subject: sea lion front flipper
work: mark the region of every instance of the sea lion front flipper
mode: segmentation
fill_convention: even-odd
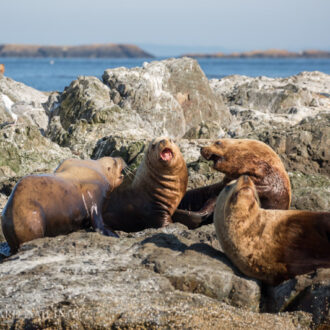
[[[197,228],[203,224],[207,224],[213,222],[213,213],[215,206],[216,200],[219,194],[226,185],[231,179],[226,176],[222,181],[211,185],[194,189],[187,191],[185,195],[181,201],[177,209],[172,216],[173,222],[179,222],[184,224],[190,229]]]
[[[110,230],[111,229],[105,228],[102,216],[98,211],[96,207],[92,207],[91,212],[91,220],[92,226],[95,231],[100,233],[106,236],[116,237],[118,238],[119,236],[115,233]]]
[[[177,209],[199,212],[207,206],[209,200],[217,198],[219,194],[226,185],[232,179],[225,177],[222,181],[211,185],[198,188],[187,191],[180,203]]]
[[[203,215],[199,212],[188,211],[188,210],[177,209],[173,215],[172,218],[173,222],[177,222],[181,223],[185,225],[190,229],[198,228],[203,221]]]
[[[190,229],[193,229],[205,224],[211,223],[213,220],[213,214],[216,202],[217,197],[213,197],[209,199],[208,199],[202,208],[198,211],[191,211],[187,210],[179,209],[176,210],[172,217],[173,222],[179,222],[185,225]]]

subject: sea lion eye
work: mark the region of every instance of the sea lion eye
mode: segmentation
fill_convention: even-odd
[[[221,146],[222,144],[222,142],[220,141],[216,141],[215,144],[217,146]]]

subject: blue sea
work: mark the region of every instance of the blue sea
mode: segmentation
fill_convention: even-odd
[[[121,67],[123,66],[129,68],[140,66],[145,62],[164,59],[165,58],[147,59],[142,59],[138,58],[130,59],[115,59],[63,58],[0,58],[0,63],[4,63],[6,68],[5,75],[13,79],[24,83],[39,90],[46,91],[61,91],[80,75],[91,75],[101,78],[104,71],[109,68]],[[303,71],[319,71],[330,74],[330,59],[257,59],[199,59],[198,62],[208,78],[221,78],[225,76],[235,74],[251,76],[285,77],[293,75]]]

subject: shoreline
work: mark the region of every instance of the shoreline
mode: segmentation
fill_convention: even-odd
[[[282,59],[289,58],[295,59],[302,58],[306,59],[325,58],[330,58],[330,51],[312,50],[304,50],[300,52],[291,52],[284,50],[271,49],[269,50],[256,50],[244,52],[236,52],[228,54],[219,52],[220,53],[209,53],[211,54],[203,53],[190,53],[182,55],[181,57],[204,58],[218,58],[233,59],[237,58],[241,59],[250,58],[284,58]]]
[[[143,57],[148,58],[154,58],[154,56],[135,45],[127,44],[96,44],[76,46],[56,46],[48,45],[44,46],[40,45],[7,44],[0,44],[0,57],[7,58],[15,57],[22,58],[75,58],[83,57],[84,58],[139,58]]]

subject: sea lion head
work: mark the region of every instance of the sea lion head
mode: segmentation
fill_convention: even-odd
[[[183,157],[179,148],[173,141],[172,139],[164,137],[155,138],[149,145],[146,156],[148,163],[154,165],[151,167],[158,168],[161,170],[166,170],[167,169],[171,171],[177,167],[181,168],[184,162]]]
[[[222,204],[225,212],[226,210],[231,212],[234,211],[239,213],[243,215],[248,213],[249,215],[252,212],[258,212],[260,206],[260,202],[256,188],[254,183],[248,175],[241,175],[238,179],[231,182],[223,189],[219,196],[217,203]]]
[[[201,154],[205,159],[214,161],[213,168],[226,174],[233,178],[237,178],[241,175],[248,172],[251,167],[251,172],[255,172],[254,168],[257,167],[257,158],[264,157],[269,147],[260,141],[244,139],[218,139],[209,146],[201,148]]]
[[[123,170],[125,169],[126,165],[125,161],[122,158],[118,157],[103,157],[99,159],[96,161],[100,164],[102,171],[102,172],[105,176],[110,184],[111,190],[111,191],[120,185],[123,181],[124,177]]]

